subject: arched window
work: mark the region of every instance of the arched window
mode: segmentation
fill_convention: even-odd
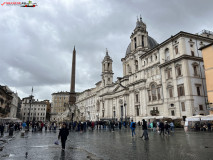
[[[170,59],[169,49],[167,47],[165,50],[165,61],[169,61]]]
[[[127,68],[127,70],[130,75],[131,73],[131,68],[128,63]]]
[[[156,92],[156,88],[155,84],[152,84],[151,87],[151,94],[153,102],[155,100],[157,100]]]

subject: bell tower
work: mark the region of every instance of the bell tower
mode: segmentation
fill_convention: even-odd
[[[131,51],[134,51],[140,48],[145,49],[149,48],[148,47],[148,32],[146,30],[146,24],[142,21],[142,17],[140,15],[140,19],[137,18],[136,26],[131,36],[130,35],[131,41]]]
[[[102,62],[102,83],[104,87],[113,83],[113,74],[114,74],[112,70],[112,62],[113,62],[111,58],[108,53],[108,51],[106,48],[106,54]]]

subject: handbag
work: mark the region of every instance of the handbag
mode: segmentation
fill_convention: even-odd
[[[59,141],[57,139],[54,144],[57,145],[59,145]]]

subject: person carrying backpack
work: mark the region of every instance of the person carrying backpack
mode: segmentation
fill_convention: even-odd
[[[134,123],[132,119],[131,122],[130,127],[132,131],[132,138],[135,134],[136,136],[135,131],[136,126],[135,121]]]

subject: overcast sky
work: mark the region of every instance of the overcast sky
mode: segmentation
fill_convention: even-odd
[[[76,91],[80,92],[86,89],[95,87],[95,83],[101,80],[101,63],[105,55],[106,47],[109,51],[109,54],[113,60],[114,82],[120,76],[122,76],[122,65],[121,60],[125,55],[127,47],[130,42],[130,36],[135,26],[137,16],[142,15],[142,19],[146,23],[149,36],[153,37],[159,44],[171,36],[181,31],[192,33],[197,33],[204,29],[213,31],[212,17],[213,15],[213,0],[207,0],[135,0],[44,0],[46,1],[39,0],[35,1],[38,5],[36,8],[27,8],[15,6],[0,6],[0,85],[6,85],[19,94],[20,98],[30,96],[33,85],[35,99],[43,100],[44,99],[51,99],[51,94],[60,91],[69,91],[70,85],[71,68],[73,47],[76,46],[77,55],[76,78]],[[9,2],[12,0],[1,0],[1,2]]]

